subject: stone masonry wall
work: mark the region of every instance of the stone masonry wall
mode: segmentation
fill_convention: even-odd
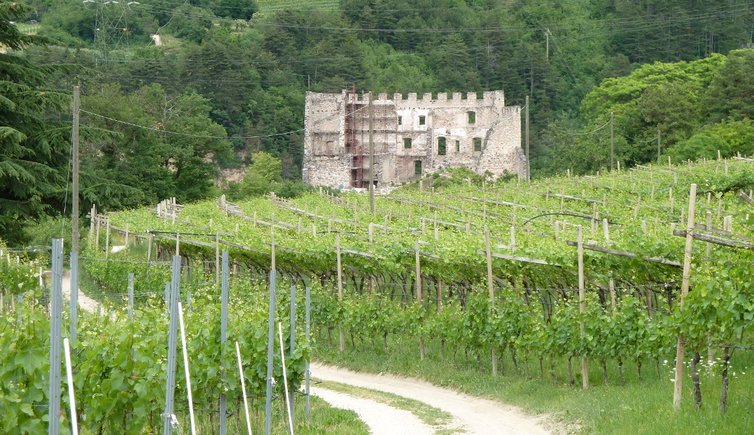
[[[405,99],[400,93],[389,96],[381,93],[373,101],[374,178],[378,186],[393,185],[415,179],[419,172],[424,175],[452,167],[466,167],[480,174],[489,172],[498,177],[506,171],[525,177],[526,160],[521,147],[520,106],[505,106],[503,91],[483,92],[481,99],[476,93],[430,94],[425,94],[420,98],[411,92]],[[338,94],[306,93],[303,178],[308,184],[347,188],[352,185],[353,155],[365,156],[359,166],[365,168],[364,174],[368,174],[369,115],[367,94],[355,95],[344,91]],[[347,120],[350,116],[353,120],[356,148],[346,148]],[[348,102],[352,103],[351,110],[346,110]]]

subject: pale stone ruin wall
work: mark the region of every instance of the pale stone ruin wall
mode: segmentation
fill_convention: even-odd
[[[437,172],[446,168],[464,166],[480,174],[489,172],[498,177],[506,171],[525,178],[526,161],[521,146],[520,106],[505,106],[503,91],[483,92],[481,99],[477,93],[426,94],[419,98],[411,92],[405,99],[400,93],[389,96],[381,93],[373,101],[373,138],[375,153],[375,177],[378,186],[396,185],[416,178],[417,162],[421,162],[421,175]],[[310,184],[346,188],[351,186],[352,150],[346,150],[346,98],[355,98],[353,112],[356,141],[362,145],[365,162],[364,180],[368,178],[369,128],[368,96],[349,94],[344,91],[340,94],[307,93],[306,98],[303,180]],[[445,155],[440,154],[441,137],[445,142]],[[404,139],[411,139],[411,148],[405,148]],[[479,142],[482,150],[475,150],[475,138]],[[469,116],[469,112],[473,112],[473,123]]]

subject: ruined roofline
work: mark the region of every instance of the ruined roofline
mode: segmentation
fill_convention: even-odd
[[[479,92],[455,92],[451,93],[450,98],[447,92],[432,93],[423,93],[420,99],[416,93],[409,93],[405,95],[401,93],[388,94],[386,93],[379,93],[373,102],[377,104],[381,102],[398,102],[434,104],[439,103],[457,103],[472,104],[479,103],[482,105],[504,105],[504,91],[500,90],[481,92],[481,98],[479,98]],[[356,103],[368,103],[369,100],[368,93],[364,92],[360,94],[356,94]],[[345,89],[341,94],[308,92],[306,94],[319,95],[344,96],[347,92]]]

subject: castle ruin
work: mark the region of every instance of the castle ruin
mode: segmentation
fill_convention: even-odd
[[[392,186],[450,167],[466,167],[479,174],[490,173],[497,177],[507,172],[526,177],[526,158],[521,147],[520,106],[505,106],[503,91],[484,92],[480,99],[477,93],[454,93],[424,94],[420,100],[414,92],[403,98],[403,94],[380,94],[369,103],[369,95],[346,90],[338,94],[306,92],[303,179],[306,183],[341,188],[369,188],[370,160],[374,162],[373,180],[376,186]],[[370,148],[370,130],[372,136],[373,152]]]

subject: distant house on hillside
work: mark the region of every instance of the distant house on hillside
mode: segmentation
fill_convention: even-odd
[[[525,178],[526,159],[521,148],[520,106],[505,106],[503,91],[482,92],[481,99],[477,93],[453,93],[450,97],[445,93],[423,95],[420,99],[412,92],[405,99],[402,94],[379,94],[372,102],[372,130],[374,153],[374,184],[380,186],[399,184],[450,167],[466,167],[480,174],[488,172],[498,176],[507,171]],[[338,94],[308,92],[306,96],[303,179],[308,184],[345,188],[364,188],[369,186],[370,142],[370,112],[368,95],[345,90]]]

